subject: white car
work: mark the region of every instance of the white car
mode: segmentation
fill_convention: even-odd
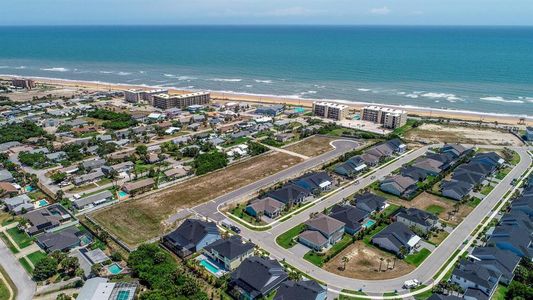
[[[411,279],[413,280],[408,280],[404,282],[404,288],[409,289],[415,288],[420,285],[420,282],[416,279]]]

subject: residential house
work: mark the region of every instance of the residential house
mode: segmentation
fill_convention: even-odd
[[[225,239],[220,239],[204,247],[203,253],[218,265],[222,265],[225,270],[231,271],[235,269],[247,258],[252,256],[254,252],[255,244],[248,242],[243,242],[239,236],[235,235]]]
[[[432,175],[432,172],[420,167],[410,166],[405,166],[407,167],[402,167],[400,170],[400,174],[405,177],[409,177],[416,181],[425,181],[428,176]]]
[[[25,194],[17,196],[11,198],[3,199],[3,201],[6,206],[7,210],[14,213],[18,215],[19,214],[28,212],[34,210],[34,204],[33,204],[31,199]]]
[[[83,175],[77,176],[73,178],[73,183],[77,186],[93,182],[105,177],[105,174],[100,170],[96,170],[94,171]]]
[[[82,163],[82,165],[85,170],[91,170],[100,168],[105,165],[106,161],[105,159],[93,159],[95,160],[91,160],[85,161]]]
[[[72,226],[55,232],[47,232],[37,237],[36,242],[45,252],[62,251],[66,251],[78,247],[82,246],[82,242],[81,237],[87,235],[74,226]]]
[[[331,217],[343,223],[344,223],[344,229],[347,234],[353,235],[360,231],[363,227],[361,225],[366,218],[371,214],[366,211],[351,205],[337,205],[339,204],[333,206],[329,215]]]
[[[309,200],[312,196],[311,192],[295,184],[289,183],[276,190],[269,192],[266,196],[270,197],[279,201],[287,205],[295,205],[303,202]]]
[[[205,247],[220,239],[221,237],[217,227],[215,223],[194,219],[187,219],[174,231],[164,236],[162,241],[163,245],[176,254],[181,257],[185,257],[201,250]]]
[[[72,201],[73,206],[78,210],[82,210],[86,208],[91,208],[100,205],[109,201],[113,200],[113,194],[108,190],[106,190],[101,192],[84,197],[79,199],[76,199]]]
[[[312,234],[308,231],[313,231],[318,232],[323,235],[327,242],[326,246],[333,245],[338,242],[342,238],[344,231],[344,223],[340,221],[329,216],[323,214],[319,214],[319,215],[305,222],[306,227],[306,231],[299,235],[299,241],[303,244],[309,247],[318,251],[325,247],[322,239],[315,240],[310,238]],[[314,242],[318,241],[318,243]]]
[[[487,245],[491,245],[503,250],[508,250],[521,257],[533,258],[533,248],[531,232],[529,230],[530,234],[525,234],[527,229],[508,225],[502,226],[497,226],[490,235]]]
[[[281,284],[276,293],[274,300],[325,300],[327,295],[327,291],[325,287],[312,280],[308,280],[294,281],[290,280]]]
[[[381,182],[380,187],[381,190],[389,193],[395,195],[406,198],[410,197],[416,192],[418,188],[415,180],[410,177],[399,175],[395,175],[386,178]]]
[[[463,199],[470,193],[473,188],[473,184],[463,181],[459,181],[451,180],[453,181],[446,180],[441,181],[441,192],[443,196],[459,201]]]
[[[50,153],[45,155],[47,159],[56,162],[58,162],[67,158],[68,157],[65,151],[59,151],[57,152]]]
[[[483,293],[487,298],[485,299],[490,299],[494,293],[497,287],[501,277],[501,273],[486,268],[479,264],[462,260],[459,264],[453,271],[450,281],[460,286],[465,291],[465,295],[469,294],[468,290],[477,290]]]
[[[514,211],[521,211],[525,213],[530,217],[533,217],[533,197],[530,197],[522,196],[515,199],[511,202],[511,209]]]
[[[463,155],[468,149],[463,146],[464,145],[456,144],[446,144],[441,148],[441,152],[444,153],[451,153],[455,155],[455,157],[459,157]]]
[[[255,111],[255,114],[261,115],[272,116],[276,116],[283,112],[284,108],[283,105],[272,105],[270,106],[262,106],[258,107]]]
[[[333,185],[333,180],[327,173],[323,171],[324,172],[319,172],[315,173],[307,174],[293,181],[294,184],[301,187],[314,194],[316,194],[330,189]]]
[[[107,175],[110,175],[112,172],[116,172],[117,174],[130,172],[134,167],[134,163],[130,161],[126,161],[124,162],[109,166],[104,166],[101,168],[103,172]]]
[[[276,141],[283,143],[285,143],[293,139],[296,136],[292,133],[280,133],[276,135],[275,136]]]
[[[12,175],[8,170],[4,169],[0,169],[0,182],[13,182],[15,181]]]
[[[132,300],[136,298],[137,285],[133,283],[119,282],[107,282],[110,280],[106,278],[97,277],[86,280],[84,285],[77,296],[76,300]]]
[[[234,290],[240,295],[239,298],[245,300],[259,299],[267,296],[276,290],[282,283],[288,279],[288,276],[281,265],[275,260],[263,257],[252,256],[244,260],[231,274],[231,279],[229,285],[230,289]]]
[[[145,178],[147,179],[142,179],[137,181],[131,182],[127,182],[122,186],[122,190],[127,193],[131,195],[139,194],[140,193],[151,190],[154,186],[155,185],[155,181],[151,178]]]
[[[17,195],[19,193],[19,189],[12,183],[0,181],[0,198],[5,196],[9,197],[13,197]]]
[[[406,225],[410,228],[416,228],[422,232],[426,234],[438,224],[438,217],[431,213],[412,207],[410,208],[404,208],[400,209],[398,213],[394,217],[395,220]]]
[[[371,214],[375,212],[378,212],[384,209],[386,205],[386,199],[380,196],[378,196],[372,193],[363,193],[365,194],[356,195],[354,198],[356,207]]]
[[[27,213],[22,216],[28,221],[26,232],[31,236],[44,232],[48,232],[53,231],[58,228],[63,227],[65,224],[73,222],[75,220],[73,216],[63,207],[59,204],[53,204]]]
[[[164,174],[167,178],[169,180],[173,180],[187,176],[188,172],[184,167],[180,166],[179,167],[173,168],[170,169],[165,171]]]
[[[246,212],[250,215],[254,217],[264,215],[268,217],[273,219],[279,216],[282,212],[285,207],[284,203],[270,197],[266,197],[264,198],[255,200],[246,207]]]
[[[349,177],[353,177],[355,175],[359,173],[367,168],[367,166],[363,160],[360,156],[353,156],[351,158],[335,167],[335,172],[340,175]]]
[[[410,252],[421,239],[420,237],[410,230],[408,226],[402,223],[398,222],[394,222],[378,233],[371,239],[372,244],[376,245],[381,248],[385,250],[389,251],[401,257]]]
[[[518,266],[520,262],[521,258],[513,253],[509,251],[500,249],[496,247],[475,247],[469,257],[476,263],[474,264],[480,265],[492,271],[501,273],[502,275],[500,282],[507,285],[510,283],[514,276],[514,272]]]

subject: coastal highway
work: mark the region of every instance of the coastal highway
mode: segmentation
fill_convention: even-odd
[[[362,145],[360,141],[345,139],[340,139],[330,142],[334,149],[321,155],[307,159],[300,163],[270,176],[262,179],[243,187],[221,196],[215,199],[192,208],[192,210],[198,214],[213,220],[220,221],[226,217],[217,210],[220,207],[236,201],[243,200],[261,189],[299,175],[310,169],[314,168],[338,157],[343,154],[348,152]]]
[[[366,280],[349,278],[334,274],[320,268],[292,253],[290,249],[285,249],[276,244],[276,237],[291,228],[307,220],[311,212],[321,212],[325,208],[341,201],[346,197],[366,187],[376,180],[385,176],[402,165],[425,153],[428,147],[426,146],[410,153],[393,163],[380,169],[374,173],[376,179],[372,180],[368,177],[360,179],[358,183],[344,189],[297,215],[281,223],[269,230],[260,232],[250,230],[243,226],[236,224],[242,230],[241,235],[246,239],[250,239],[259,246],[269,252],[271,256],[279,260],[284,260],[291,265],[308,274],[314,278],[327,284],[328,288],[339,291],[343,289],[356,290],[362,289],[369,296],[380,296],[384,293],[396,290],[400,291],[405,281],[411,279],[417,279],[423,283],[427,284],[432,282],[432,278],[452,254],[469,237],[471,233],[482,220],[503,197],[506,192],[512,188],[511,181],[520,177],[528,168],[532,161],[525,148],[512,148],[520,154],[521,161],[511,171],[452,232],[431,254],[420,266],[409,274],[394,279],[378,280]]]

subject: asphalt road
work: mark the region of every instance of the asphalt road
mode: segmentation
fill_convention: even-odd
[[[452,232],[432,253],[419,267],[409,274],[397,278],[384,280],[364,280],[348,278],[328,272],[293,254],[290,249],[284,249],[275,243],[275,238],[287,230],[307,220],[311,212],[321,212],[325,208],[343,200],[344,198],[369,185],[374,181],[385,176],[402,165],[425,153],[427,146],[412,152],[393,163],[379,170],[374,173],[375,179],[366,178],[360,179],[358,183],[350,186],[311,207],[307,210],[295,216],[267,231],[258,232],[250,230],[238,224],[242,231],[241,235],[247,239],[251,239],[256,244],[270,253],[270,255],[280,260],[284,259],[288,263],[320,281],[327,283],[329,288],[357,290],[361,289],[369,295],[380,295],[387,291],[401,290],[405,281],[411,279],[417,279],[426,284],[431,282],[433,277],[450,256],[468,237],[475,228],[491,211],[496,204],[511,187],[512,180],[521,176],[527,169],[531,163],[531,159],[524,148],[514,148],[520,155],[521,161],[469,215]]]
[[[2,240],[0,238],[0,264],[10,278],[16,286],[17,292],[17,300],[30,300],[32,299],[36,289],[36,285],[27,274],[26,272],[18,262],[14,255],[10,251]]]
[[[201,215],[209,218],[213,220],[220,221],[226,217],[218,211],[219,206],[227,205],[227,204],[244,199],[261,189],[296,176],[308,170],[321,165],[326,162],[336,158],[341,155],[352,150],[361,145],[360,142],[353,140],[338,140],[331,142],[335,149],[323,154],[306,160],[296,165],[281,171],[275,174],[257,181],[248,185],[238,189],[195,207],[192,210]]]

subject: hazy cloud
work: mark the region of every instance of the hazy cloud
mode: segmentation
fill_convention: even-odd
[[[370,11],[371,14],[378,15],[386,15],[390,14],[391,10],[386,6],[382,6],[384,7],[374,8],[373,7]]]

